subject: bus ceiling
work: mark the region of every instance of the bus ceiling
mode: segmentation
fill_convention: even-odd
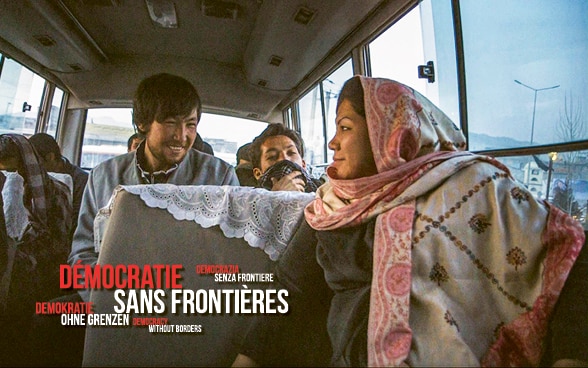
[[[303,83],[310,84],[308,77],[327,56],[332,55],[357,28],[390,2],[384,0],[274,1],[242,0],[221,1],[217,0],[187,1],[155,0],[24,0],[18,1],[0,0],[3,15],[0,27],[0,50],[71,92],[70,108],[130,106],[134,87],[145,76],[163,71],[181,75],[194,83],[201,93],[205,110],[222,111],[230,115],[268,121],[281,121],[280,103]],[[416,1],[404,0],[395,3],[397,8]]]

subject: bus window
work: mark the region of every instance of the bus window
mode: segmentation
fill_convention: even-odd
[[[328,142],[335,135],[335,128],[336,106],[338,95],[345,81],[353,76],[352,60],[350,58],[323,80],[314,88],[299,100],[300,122],[300,132],[305,144],[305,160],[307,164],[314,165],[318,165],[326,163],[331,155],[327,147]]]
[[[296,130],[295,126],[294,109],[290,107],[288,108],[287,108],[284,116],[285,118],[285,122],[284,120],[285,125],[292,129],[294,129]]]
[[[325,122],[326,126],[325,147],[334,136],[336,131],[335,127],[336,113],[336,106],[339,92],[343,86],[344,82],[353,76],[353,68],[351,59],[350,59],[338,68],[322,82],[324,99],[326,121]],[[324,162],[330,162],[332,158],[332,151],[327,150],[327,160]]]
[[[452,19],[451,1],[435,1],[425,0],[382,33],[372,40],[368,45],[371,75],[375,77],[382,77],[396,80],[413,88],[440,107],[456,124],[460,125],[457,83],[457,72],[455,52],[454,31]],[[418,76],[418,66],[425,64],[432,60],[434,68],[434,83],[429,83],[427,79]]]
[[[427,81],[424,79],[418,79],[417,66],[423,63],[424,59],[423,42],[419,12],[419,7],[416,7],[369,44],[370,64],[372,76],[393,79],[410,86],[429,98],[432,102],[438,103],[427,95],[426,87]]]
[[[40,105],[43,93],[45,83],[44,79],[11,59],[0,56],[2,65],[0,79],[0,133],[14,133],[23,134],[29,136],[35,133]]]
[[[567,1],[564,5],[559,2],[540,0],[519,2],[503,1],[461,1],[465,68],[466,72],[470,150],[493,149],[541,145],[574,141],[588,138],[586,118],[588,82],[588,1]]]
[[[238,148],[245,144],[250,142],[257,136],[267,127],[267,123],[258,121],[208,113],[203,113],[197,129],[198,132],[203,139],[213,147],[214,152],[214,156],[222,159],[232,165],[236,166],[236,153]]]
[[[326,162],[326,158],[324,146],[324,140],[323,122],[321,106],[320,87],[317,85],[299,100],[300,132],[305,145],[305,151],[304,158],[307,164],[313,165],[317,163],[322,163]]]
[[[99,163],[113,157],[127,152],[127,142],[129,137],[135,132],[132,123],[132,109],[128,108],[97,108],[88,110],[82,148],[81,167],[87,169],[91,169]]]
[[[505,156],[496,158],[508,167],[512,175],[529,190],[534,197],[548,200],[565,212],[582,222],[585,228],[588,228],[587,210],[588,206],[588,151],[562,151],[543,154],[520,156]]]
[[[47,133],[55,138],[57,133],[57,128],[62,106],[64,96],[64,92],[59,88],[55,88],[51,105],[51,108],[49,113],[48,128]]]
[[[92,168],[102,161],[127,152],[127,140],[135,132],[132,123],[132,108],[102,108],[100,109],[89,109],[88,113],[82,153],[81,167],[88,169]],[[208,113],[203,113],[197,131],[205,141],[213,147],[214,155],[234,165],[236,160],[236,151],[242,145],[251,141],[265,129],[267,123],[245,119],[236,118]]]

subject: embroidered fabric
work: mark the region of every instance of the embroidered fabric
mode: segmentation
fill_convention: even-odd
[[[314,198],[314,194],[285,191],[273,192],[257,188],[230,186],[180,186],[169,184],[119,186],[115,190],[108,206],[99,211],[95,221],[95,248],[99,251],[102,235],[106,227],[109,215],[116,202],[116,195],[123,191],[139,196],[148,207],[164,209],[177,220],[193,221],[205,228],[218,225],[226,237],[233,238],[243,238],[250,246],[260,248],[274,261],[283,253],[299,222],[303,216],[304,207]]]

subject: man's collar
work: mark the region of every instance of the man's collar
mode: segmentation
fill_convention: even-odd
[[[147,184],[165,183],[171,174],[178,168],[178,164],[174,164],[170,169],[151,172],[144,168],[148,166],[147,161],[145,154],[145,139],[139,146],[136,150],[136,165],[140,173],[140,176],[145,180]]]

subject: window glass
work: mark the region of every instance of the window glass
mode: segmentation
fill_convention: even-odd
[[[300,122],[300,130],[305,146],[305,159],[310,173],[316,176],[313,170],[318,165],[328,163],[333,154],[327,148],[328,143],[335,133],[336,106],[339,93],[345,81],[353,76],[352,60],[350,58],[321,82],[323,98],[321,102],[321,89],[318,85],[299,100]],[[323,109],[326,121],[323,120]]]
[[[369,44],[370,61],[372,76],[392,79],[405,84],[415,89],[424,95],[427,93],[426,88],[427,80],[418,78],[418,65],[424,64],[423,36],[422,35],[419,8],[416,7],[394,24]]]
[[[330,140],[334,137],[336,129],[335,121],[336,119],[336,107],[338,96],[343,85],[347,80],[353,76],[352,60],[350,59],[342,65],[323,81],[323,91],[325,104],[326,128],[326,135],[324,145],[326,146]],[[327,149],[327,160],[324,162],[331,162],[333,153],[333,152]]]
[[[497,159],[508,167],[512,175],[530,191],[535,198],[548,200],[583,223],[585,229],[588,229],[588,224],[586,216],[588,201],[588,151],[569,151],[567,152],[552,152],[547,154],[528,156],[517,156],[501,157]]]
[[[11,59],[5,57],[0,77],[0,133],[17,133],[29,136],[35,133],[37,123],[37,119],[45,84],[45,80],[31,71]]]
[[[52,136],[56,138],[57,128],[61,110],[64,94],[62,90],[58,88],[55,88],[49,116],[47,133]]]
[[[588,93],[588,39],[588,2],[581,0],[558,2],[547,0],[512,1],[505,0],[460,1],[463,30],[465,67],[467,75],[468,122],[470,138],[470,149],[494,149],[564,142],[588,138],[586,125]]]
[[[375,77],[382,77],[398,81],[411,87],[425,96],[443,110],[452,120],[456,125],[460,126],[458,98],[456,56],[451,4],[451,0],[424,0],[416,7],[391,26],[368,45],[370,60],[371,75]],[[434,69],[434,80],[431,84],[426,78],[418,78],[418,67],[427,63],[432,60]]]
[[[267,126],[266,122],[252,120],[207,113],[204,113],[198,125],[197,130],[204,141],[210,144],[213,148],[215,157],[220,158],[232,165],[236,165],[236,153],[239,147],[250,142],[262,132]]]
[[[293,128],[294,121],[293,116],[293,110],[290,106],[286,111],[286,117],[287,121],[285,123],[287,127],[292,128]]]
[[[127,140],[135,132],[132,123],[132,108],[117,108],[115,109],[89,109],[82,150],[82,168],[92,168],[102,161],[127,152]],[[268,125],[263,122],[204,113],[198,126],[197,130],[203,139],[213,147],[215,156],[220,158],[233,165],[236,163],[236,151],[240,146],[253,140]]]
[[[424,61],[434,61],[435,83],[426,83],[426,96],[444,111],[456,125],[461,126],[459,107],[459,103],[455,33],[453,25],[453,18],[451,0],[424,0],[419,5],[421,19],[424,53]]]
[[[300,132],[305,145],[305,149],[304,158],[306,163],[312,165],[326,162],[325,151],[325,139],[324,135],[320,91],[318,84],[299,100]]]
[[[132,123],[132,109],[128,108],[96,108],[88,110],[82,149],[81,168],[92,168],[101,162],[108,159],[127,152],[127,142],[129,137],[135,132]]]

